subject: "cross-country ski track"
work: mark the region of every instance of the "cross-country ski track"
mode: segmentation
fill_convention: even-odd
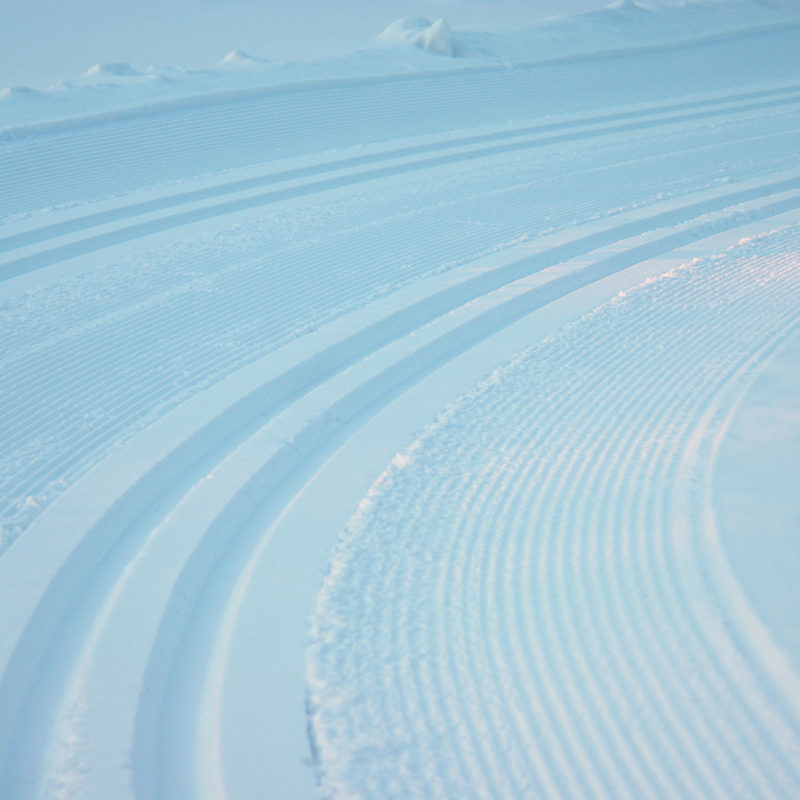
[[[60,798],[435,797],[800,797],[800,658],[756,597],[745,559],[727,551],[716,460],[760,376],[796,350],[800,311],[800,28],[786,24],[680,44],[503,67],[327,81],[201,96],[79,118],[0,128],[0,588],[0,798]]]

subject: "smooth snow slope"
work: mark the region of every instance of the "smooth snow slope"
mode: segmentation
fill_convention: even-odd
[[[720,529],[725,531],[725,548],[742,589],[758,614],[771,623],[770,628],[797,671],[800,667],[800,606],[800,597],[794,589],[800,563],[800,543],[796,534],[800,525],[800,508],[795,487],[800,470],[800,427],[797,422],[800,415],[800,332],[795,332],[764,365],[728,421],[715,466],[712,485]]]
[[[793,395],[800,284],[800,18],[791,9],[746,2],[647,10],[631,2],[522,31],[465,30],[429,19],[400,23],[370,51],[343,59],[278,69],[239,52],[215,71],[161,71],[154,80],[118,59],[91,72],[82,86],[0,98],[0,682],[0,798],[113,798],[374,796],[787,797],[800,793],[796,592],[785,566],[795,554],[798,510],[790,477],[763,487],[741,463],[755,456],[777,474],[794,464],[797,426]],[[750,534],[761,524],[773,531],[762,547]],[[764,418],[781,429],[780,444],[765,435]]]

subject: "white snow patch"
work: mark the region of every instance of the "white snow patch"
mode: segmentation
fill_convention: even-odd
[[[400,453],[395,456],[395,457],[391,462],[393,466],[399,469],[405,468],[409,466],[413,463],[413,458],[412,458],[406,454]]]
[[[41,93],[27,86],[12,86],[0,90],[0,99],[3,99],[13,97],[31,97],[40,95]]]
[[[89,69],[84,75],[84,77],[138,77],[144,74],[136,70],[127,62],[123,62],[101,63],[96,64]]]
[[[616,11],[629,12],[627,13],[633,12],[644,11],[645,9],[633,0],[613,0],[607,7],[608,9]]]
[[[221,59],[220,64],[227,67],[258,66],[268,63],[266,60],[251,55],[243,50],[236,48]]]
[[[376,38],[379,43],[386,46],[414,46],[426,51],[450,57],[455,55],[451,30],[446,20],[441,18],[432,23],[424,17],[407,16],[392,23]]]

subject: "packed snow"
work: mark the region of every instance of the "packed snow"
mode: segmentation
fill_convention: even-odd
[[[791,0],[643,0],[366,2],[111,4],[36,2],[7,1],[0,41],[0,404],[0,798],[437,798],[604,797],[788,798],[800,795],[800,245],[800,8]]]

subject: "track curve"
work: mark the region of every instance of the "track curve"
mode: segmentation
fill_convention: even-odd
[[[687,45],[681,74],[608,86],[580,112],[562,90],[591,64],[606,78],[663,63],[665,55],[651,49],[541,66],[287,88],[47,126],[0,135],[0,176],[12,189],[0,202],[0,331],[6,346],[0,354],[0,582],[10,598],[0,621],[0,795],[12,797],[246,798],[274,784],[286,796],[312,796],[315,769],[324,791],[384,796],[787,796],[798,790],[798,720],[783,698],[793,678],[777,681],[753,644],[753,625],[723,614],[731,590],[703,526],[712,512],[698,487],[711,468],[711,441],[741,381],[797,319],[798,76],[783,68],[798,32],[792,27]],[[336,534],[361,503],[319,598],[306,692],[303,670],[306,624]],[[354,102],[331,136],[308,122],[345,96]],[[424,106],[395,130],[376,112],[391,100],[412,105],[424,95]],[[723,51],[737,67],[680,84],[694,65]],[[466,394],[408,451],[414,434],[466,390]],[[461,102],[465,85],[488,103],[478,116]],[[537,341],[487,384],[477,379]],[[360,124],[365,153],[346,149]],[[532,69],[546,83],[529,92]],[[29,181],[7,179],[24,167]],[[174,150],[168,169],[152,171]]]
[[[445,414],[381,481],[341,545],[320,600],[310,667],[312,716],[324,791],[439,795],[447,785],[481,797],[492,787],[506,786],[505,793],[719,796],[787,796],[797,791],[798,719],[779,701],[747,629],[726,630],[724,591],[712,580],[695,483],[709,469],[707,441],[726,412],[725,398],[775,341],[797,325],[797,228],[777,233],[751,257],[745,244],[715,259],[703,259],[632,291],[534,348]],[[482,766],[481,774],[460,773],[458,764]],[[549,765],[571,765],[560,780]],[[478,756],[469,737],[491,749]],[[461,760],[443,747],[463,749]],[[703,316],[714,305],[714,324]],[[569,782],[581,774],[584,788]],[[553,754],[539,763],[531,755]],[[379,749],[360,742],[381,741]]]

